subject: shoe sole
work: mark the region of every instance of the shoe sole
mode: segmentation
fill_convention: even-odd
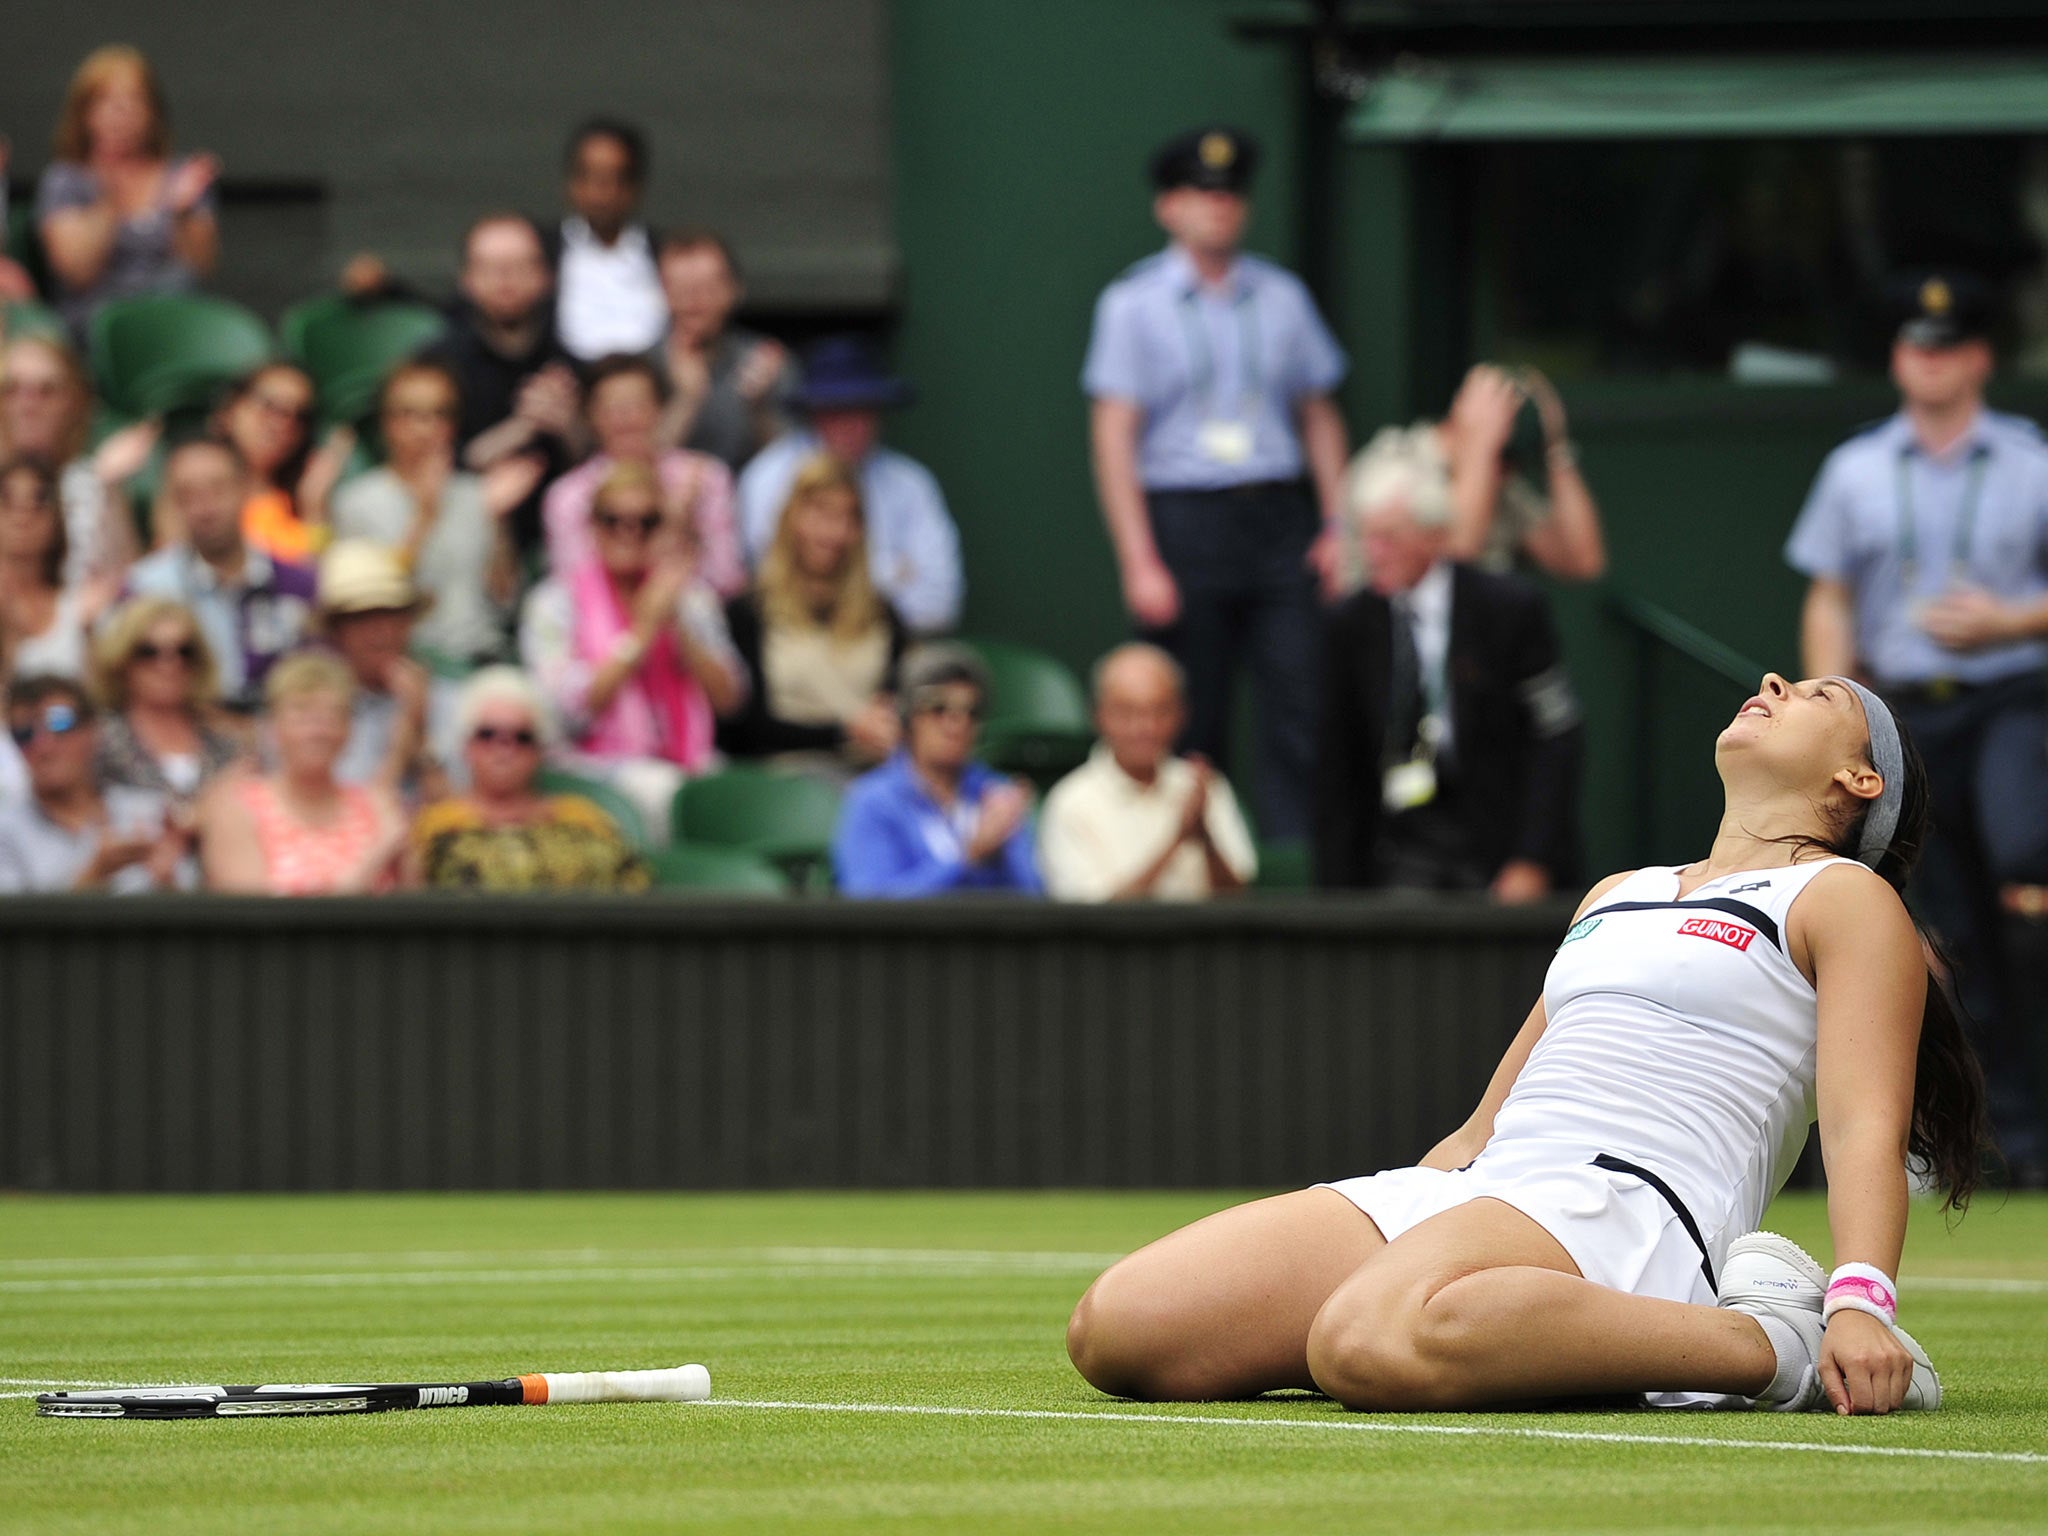
[[[1938,1374],[1924,1349],[1912,1335],[1893,1324],[1892,1331],[1896,1339],[1907,1348],[1915,1363],[1914,1378],[1906,1399],[1901,1405],[1901,1411],[1933,1411],[1940,1408],[1943,1398],[1943,1392]],[[1924,1368],[1926,1385],[1931,1391],[1931,1401],[1913,1402],[1914,1392],[1922,1390],[1922,1372]]]

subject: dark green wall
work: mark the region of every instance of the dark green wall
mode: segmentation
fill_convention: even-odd
[[[1081,668],[1123,634],[1112,561],[1087,473],[1085,405],[1078,382],[1096,294],[1125,267],[1164,243],[1150,216],[1144,160],[1157,142],[1201,120],[1223,118],[1257,135],[1267,152],[1261,185],[1285,189],[1295,179],[1295,96],[1291,58],[1282,46],[1239,42],[1228,32],[1229,0],[897,0],[893,57],[898,239],[905,278],[897,360],[922,397],[891,429],[894,439],[938,473],[963,533],[969,588],[966,627],[1037,643]],[[1290,265],[1297,259],[1291,197],[1256,201],[1250,246]]]

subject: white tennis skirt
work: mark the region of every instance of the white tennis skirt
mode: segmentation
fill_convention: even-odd
[[[1676,1195],[1659,1189],[1653,1172],[1594,1160],[1602,1154],[1578,1148],[1521,1142],[1491,1145],[1473,1163],[1458,1171],[1411,1167],[1327,1183],[1371,1218],[1389,1243],[1433,1216],[1475,1199],[1492,1197],[1526,1214],[1559,1242],[1587,1280],[1631,1294],[1713,1306],[1716,1300],[1711,1263]]]

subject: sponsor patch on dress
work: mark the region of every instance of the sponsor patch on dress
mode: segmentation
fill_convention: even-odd
[[[1710,939],[1744,952],[1757,936],[1757,930],[1739,923],[1717,918],[1694,917],[1684,921],[1677,932],[1682,936],[1695,936]]]

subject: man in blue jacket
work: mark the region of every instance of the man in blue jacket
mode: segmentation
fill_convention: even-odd
[[[929,645],[904,660],[901,682],[906,746],[850,787],[835,838],[833,856],[840,891],[849,896],[922,897],[961,891],[1006,891],[1040,896],[1044,887],[1035,862],[1030,789],[972,760],[989,691],[987,672],[973,652],[953,645]]]

